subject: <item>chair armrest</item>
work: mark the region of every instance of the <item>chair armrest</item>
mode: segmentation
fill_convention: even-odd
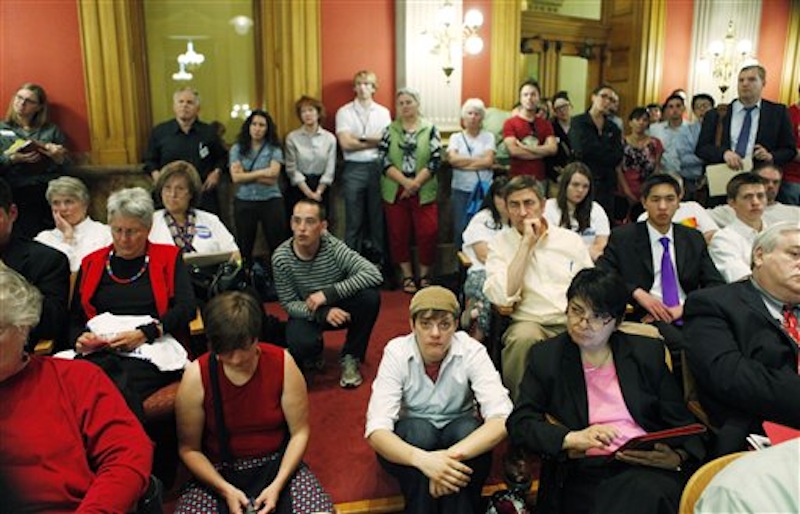
[[[55,345],[54,340],[41,340],[37,342],[34,348],[34,355],[50,355],[54,352]]]
[[[196,316],[189,324],[190,332],[191,336],[195,336],[204,334],[204,324],[199,306],[197,309]]]

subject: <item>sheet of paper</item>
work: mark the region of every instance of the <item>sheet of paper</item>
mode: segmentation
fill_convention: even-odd
[[[731,169],[726,163],[715,164],[706,166],[706,175],[709,187],[709,196],[715,196],[726,195],[726,187],[729,180],[738,173],[749,171],[753,170],[753,162],[752,157],[746,157],[742,159],[743,168],[740,170]]]

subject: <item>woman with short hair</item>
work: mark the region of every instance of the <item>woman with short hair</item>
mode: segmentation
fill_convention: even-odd
[[[287,192],[287,209],[289,213],[296,202],[302,198],[312,199],[323,204],[327,212],[330,212],[329,192],[335,178],[336,150],[336,137],[330,132],[320,126],[325,117],[324,105],[318,99],[304,95],[295,104],[295,112],[302,126],[289,133],[286,138],[286,172],[291,186]]]
[[[450,136],[448,148],[448,161],[452,167],[451,200],[453,219],[453,232],[455,248],[462,248],[462,233],[477,210],[469,214],[467,210],[471,196],[479,184],[485,196],[493,178],[493,169],[495,150],[494,136],[481,128],[486,109],[482,100],[475,98],[465,100],[461,110],[461,118],[464,131]]]
[[[95,250],[110,244],[112,239],[108,225],[92,220],[88,215],[88,210],[90,198],[88,190],[82,181],[73,177],[63,176],[49,182],[45,195],[47,201],[51,207],[55,228],[42,231],[36,236],[35,240],[61,251],[69,258],[71,272],[77,272],[84,257]]]
[[[178,392],[176,407],[180,457],[195,477],[184,489],[174,511],[178,514],[220,512],[226,507],[230,513],[265,512],[306,514],[333,511],[333,505],[306,464],[301,461],[309,439],[308,402],[304,377],[288,351],[270,344],[259,342],[261,307],[251,296],[240,292],[227,292],[212,298],[203,313],[210,351],[187,366]],[[252,490],[244,491],[245,485],[232,483],[229,471],[261,467],[257,475],[263,479]]]
[[[119,190],[108,197],[108,220],[112,236],[112,245],[93,252],[83,260],[76,282],[75,292],[71,306],[71,339],[78,354],[102,367],[117,384],[134,413],[143,420],[142,401],[160,388],[179,379],[188,354],[175,338],[188,336],[188,324],[196,315],[195,297],[190,279],[177,246],[149,243],[148,238],[152,224],[154,209],[151,194],[139,187]],[[105,313],[115,316],[112,330],[93,318]],[[137,316],[126,319],[121,316]]]

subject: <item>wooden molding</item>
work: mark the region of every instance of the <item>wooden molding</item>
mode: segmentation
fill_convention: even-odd
[[[532,12],[522,12],[521,17],[521,35],[522,39],[532,38],[575,43],[583,43],[589,41],[594,45],[599,45],[608,39],[609,27],[600,20],[590,20],[573,17]]]
[[[260,10],[258,18],[261,23],[260,44],[264,51],[262,73],[267,111],[271,113],[282,137],[286,135],[291,129],[299,125],[293,105],[299,97],[305,94],[320,98],[322,89],[319,0],[291,2],[267,0],[259,0],[257,5]]]
[[[498,108],[510,110],[517,100],[517,89],[519,85],[520,23],[522,14],[519,2],[511,1],[494,1],[492,5],[492,13],[490,71],[491,80],[490,87],[490,105]]]
[[[147,93],[144,41],[144,26],[141,5],[130,0],[109,1],[105,0],[80,0],[78,4],[81,38],[85,73],[88,119],[91,143],[91,163],[96,164],[124,164],[140,162],[149,129],[149,97]]]
[[[643,105],[659,98],[662,79],[665,42],[666,12],[666,0],[652,0],[641,4],[641,16],[642,24],[640,30],[639,46],[638,81],[633,102],[629,109],[636,105]],[[636,29],[635,22],[632,28]]]

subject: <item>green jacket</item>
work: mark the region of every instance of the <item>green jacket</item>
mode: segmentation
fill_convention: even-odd
[[[436,170],[429,167],[432,155],[431,146],[431,140],[436,132],[433,124],[424,119],[419,119],[419,129],[416,134],[417,147],[415,152],[416,162],[415,174],[424,168],[428,167],[432,174],[432,178],[424,184],[418,193],[421,205],[430,203],[436,200],[438,185]],[[387,128],[388,134],[384,136],[384,146],[388,135],[388,149],[384,149],[385,153],[383,161],[384,173],[381,178],[381,189],[382,199],[388,203],[394,203],[400,186],[397,182],[386,176],[385,171],[389,166],[394,166],[402,172],[403,150],[399,145],[404,139],[404,131],[401,120],[395,120]]]

